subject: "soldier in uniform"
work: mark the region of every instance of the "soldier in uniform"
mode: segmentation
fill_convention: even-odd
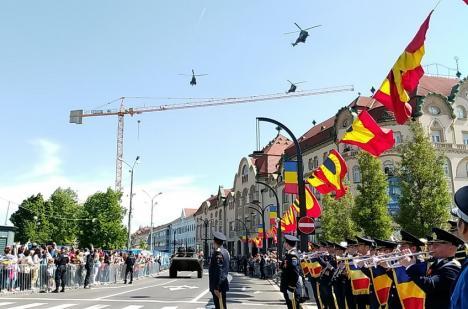
[[[89,288],[90,278],[91,273],[93,268],[94,260],[94,253],[95,255],[92,245],[90,251],[87,247],[85,250],[85,267],[86,273],[85,277],[84,286],[85,289]]]
[[[285,240],[284,247],[286,251],[284,260],[281,265],[282,271],[281,275],[280,290],[283,294],[286,301],[287,307],[289,309],[295,309],[299,308],[298,298],[299,298],[298,284],[300,273],[299,265],[300,261],[296,247],[296,242],[300,240],[292,235],[287,234],[283,236]]]
[[[415,264],[415,258],[406,257],[400,260],[400,265],[407,267],[407,272],[410,277],[426,294],[426,308],[450,308],[450,303],[451,289],[460,271],[461,267],[460,263],[455,258],[455,254],[458,246],[464,243],[464,241],[447,231],[437,228],[431,230],[436,234],[436,238],[429,242],[429,246],[431,254],[435,258],[435,262],[430,266],[426,274],[422,275]]]
[[[127,276],[130,272],[130,279],[129,284],[132,284],[133,282],[133,277],[134,269],[133,271],[134,265],[136,260],[134,255],[133,252],[130,251],[126,259],[125,258],[125,263],[126,267],[125,274],[124,284],[127,284]]]
[[[55,259],[55,263],[57,267],[56,269],[55,276],[55,283],[56,287],[53,293],[58,293],[59,291],[59,286],[61,286],[61,288],[60,292],[65,292],[65,277],[67,264],[69,263],[69,258],[67,254],[67,249],[64,247],[62,247],[60,253]]]
[[[230,260],[229,252],[223,247],[223,242],[226,241],[226,237],[223,233],[217,232],[213,232],[213,241],[214,251],[212,255],[210,260],[209,271],[209,289],[212,294],[214,304],[216,309],[226,309],[226,293],[229,289],[229,285],[228,276]]]

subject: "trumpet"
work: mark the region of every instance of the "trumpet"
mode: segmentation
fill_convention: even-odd
[[[383,262],[384,263],[388,263],[388,267],[391,268],[397,268],[403,266],[397,261],[399,260],[408,257],[414,257],[421,256],[425,260],[429,259],[432,252],[415,252],[417,253],[403,254],[397,254],[393,256],[385,258],[376,257],[373,261],[373,265],[374,267],[378,264]]]

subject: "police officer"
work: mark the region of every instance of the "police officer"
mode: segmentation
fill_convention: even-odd
[[[91,252],[87,247],[85,250],[85,267],[86,273],[85,277],[84,286],[85,289],[89,288],[90,276],[93,268],[94,258],[94,251],[92,247],[91,248]]]
[[[60,252],[58,256],[56,257],[55,262],[56,266],[57,266],[55,274],[55,283],[56,287],[53,293],[58,293],[59,291],[59,286],[61,286],[61,288],[60,292],[65,292],[65,277],[67,264],[69,263],[69,258],[67,254],[67,249],[64,247],[62,247]]]
[[[213,232],[213,244],[214,250],[210,260],[209,271],[209,289],[212,294],[214,304],[216,309],[226,309],[226,293],[229,289],[228,272],[229,272],[230,258],[229,252],[223,247],[223,242],[226,241],[226,237],[223,233],[217,232]]]
[[[129,284],[132,284],[133,282],[133,268],[136,260],[134,255],[133,252],[130,251],[125,261],[126,268],[125,272],[125,276],[124,283],[125,285],[127,282],[127,276],[129,272],[130,274],[130,279]]]
[[[435,262],[430,266],[426,274],[422,275],[415,263],[415,258],[407,257],[399,261],[401,265],[407,267],[407,272],[409,276],[426,294],[426,308],[449,308],[450,304],[451,288],[455,281],[460,271],[461,265],[455,258],[455,254],[458,246],[464,243],[463,240],[452,234],[439,228],[432,228],[437,237],[429,242],[429,246],[431,254],[435,258]]]
[[[285,240],[284,247],[286,250],[285,258],[281,266],[282,269],[280,286],[280,290],[283,294],[288,308],[293,309],[299,308],[298,299],[299,290],[297,290],[300,272],[299,267],[299,258],[296,247],[296,242],[300,240],[292,235],[287,234],[283,236]]]

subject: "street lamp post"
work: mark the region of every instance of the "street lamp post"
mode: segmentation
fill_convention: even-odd
[[[133,184],[134,168],[136,164],[140,157],[138,156],[137,156],[133,164],[133,165],[128,164],[127,162],[122,159],[118,159],[130,167],[131,179],[130,193],[129,208],[128,227],[127,249],[130,250],[131,246],[131,220],[132,210],[133,190]]]
[[[142,190],[151,200],[151,211],[150,236],[150,250],[153,255],[153,217],[154,207],[156,203],[158,202],[154,203],[154,199],[163,193],[161,192],[160,192],[151,197],[149,193],[144,190]]]
[[[307,212],[306,210],[305,185],[303,179],[304,174],[303,169],[303,164],[302,153],[300,145],[293,133],[286,126],[279,122],[273,119],[264,117],[258,117],[256,121],[262,121],[272,123],[285,130],[292,139],[296,149],[297,166],[298,188],[299,207],[300,211],[300,217],[305,217]],[[302,233],[298,229],[297,233],[300,238],[300,249],[303,253],[307,251],[307,243],[308,239],[307,235]]]
[[[204,262],[206,266],[207,264],[208,259],[205,257],[208,257],[208,229],[209,221],[207,218],[203,219],[201,218],[196,219],[202,222],[203,222],[205,229],[205,238],[201,240],[204,240],[204,255],[205,260]]]
[[[248,247],[249,235],[250,233],[245,222],[239,219],[235,219],[235,221],[239,221],[243,226],[245,230],[246,235],[245,250],[245,255],[247,259],[249,256],[249,245]]]
[[[276,200],[277,208],[277,224],[279,225],[277,228],[277,256],[280,257],[282,256],[282,237],[280,221],[281,219],[281,208],[276,190],[272,187],[266,183],[261,181],[256,181],[257,184],[259,184],[263,185],[269,189],[274,195]]]
[[[259,201],[254,200],[251,204],[250,202],[249,204],[254,206],[249,206],[250,209],[256,211],[260,215],[262,219],[263,233],[263,249],[265,253],[267,249],[266,246],[266,238],[265,219],[265,213],[267,209],[268,209],[270,205],[265,206],[261,206],[259,202]]]

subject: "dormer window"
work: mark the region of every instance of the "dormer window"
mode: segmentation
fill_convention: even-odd
[[[429,108],[429,112],[433,115],[439,115],[441,111],[440,110],[438,107],[434,106],[430,106]]]

